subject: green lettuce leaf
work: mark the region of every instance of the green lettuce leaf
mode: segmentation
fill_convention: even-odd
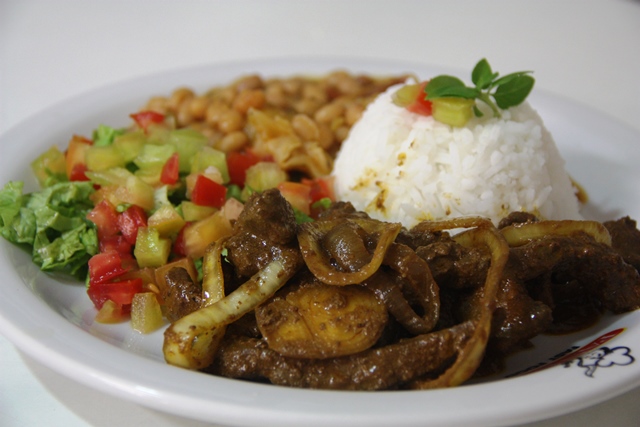
[[[97,233],[92,223],[86,219],[87,213],[92,209],[93,205],[89,197],[94,191],[92,184],[88,182],[69,182],[59,183],[37,192],[23,194],[23,182],[14,181],[7,184],[0,192],[0,232],[4,238],[13,243],[27,246],[31,251],[32,259],[42,270],[65,272],[81,278],[86,272],[86,268],[89,258],[98,252],[98,244]]]
[[[1,235],[5,238],[14,243],[32,243],[32,236],[35,232],[35,218],[32,212],[27,210],[23,211],[22,206],[25,202],[25,198],[22,193],[23,187],[23,182],[8,182],[0,193],[0,220],[2,223]]]
[[[100,124],[98,128],[94,130],[92,138],[95,146],[107,146],[112,144],[115,138],[125,133],[127,129],[116,129],[112,127]]]

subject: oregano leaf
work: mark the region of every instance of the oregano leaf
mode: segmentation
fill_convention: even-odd
[[[427,95],[425,99],[430,100],[445,97],[456,97],[468,99],[475,99],[480,93],[477,89],[466,86],[463,81],[455,77],[446,75],[442,75],[433,79],[426,85],[425,90]]]
[[[493,82],[492,86],[496,87],[502,85],[503,85],[513,80],[525,75],[531,74],[531,72],[529,71],[525,71],[521,72],[517,72],[506,75],[498,79]]]
[[[491,83],[498,75],[498,73],[493,73],[491,67],[486,59],[482,59],[477,63],[472,72],[472,81],[478,89],[486,89]]]
[[[487,60],[483,58],[473,67],[471,78],[475,87],[467,86],[463,81],[456,77],[448,75],[437,76],[430,80],[424,90],[426,94],[425,100],[433,100],[439,98],[450,97],[476,100],[473,106],[474,114],[478,117],[483,117],[483,112],[478,108],[477,103],[481,102],[487,105],[496,117],[500,117],[500,109],[505,109],[518,105],[524,101],[531,91],[535,81],[530,71],[524,71],[512,73],[499,78],[499,73],[493,71]]]
[[[465,87],[465,85],[463,81],[455,77],[447,75],[442,75],[434,78],[429,81],[424,90],[427,94],[426,99],[433,99],[438,97],[442,97],[441,93],[446,91],[452,88]]]
[[[474,99],[478,97],[479,93],[477,89],[464,86],[452,86],[448,87],[442,87],[435,91],[429,91],[426,87],[425,90],[427,93],[426,100],[431,100],[439,98],[448,97],[454,97],[468,99]]]
[[[502,84],[498,87],[493,95],[497,105],[502,109],[506,109],[510,107],[518,105],[523,102],[532,90],[535,81],[533,77],[525,74],[508,80],[507,82]]]

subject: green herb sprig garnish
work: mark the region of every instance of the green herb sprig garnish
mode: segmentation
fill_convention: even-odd
[[[494,72],[486,59],[482,59],[475,65],[471,76],[474,87],[466,86],[462,80],[450,75],[442,75],[432,78],[423,90],[427,93],[425,99],[433,101],[439,98],[459,98],[471,100],[479,100],[488,105],[495,116],[500,117],[500,109],[505,109],[518,105],[524,101],[533,88],[535,80],[531,75],[531,71],[516,72],[500,77],[498,72]],[[482,112],[475,103],[472,109],[477,117],[483,116]]]

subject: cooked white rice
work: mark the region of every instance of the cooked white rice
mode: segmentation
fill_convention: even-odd
[[[436,121],[432,118],[412,113],[393,104],[390,97],[399,86],[391,88],[370,104],[360,121],[352,128],[335,161],[334,172],[337,198],[351,202],[357,209],[365,211],[374,218],[401,223],[408,228],[423,220],[435,220],[474,215],[490,217],[496,223],[511,211],[524,211],[533,213],[544,219],[580,219],[578,200],[562,159],[550,134],[539,116],[527,102],[502,112],[502,118],[495,118],[490,112],[481,118],[473,118],[464,127],[454,128]]]

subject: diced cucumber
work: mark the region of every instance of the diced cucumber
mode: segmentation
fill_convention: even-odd
[[[176,152],[176,148],[170,144],[163,145],[145,144],[137,157],[132,161],[141,169],[161,169],[170,157]]]
[[[392,95],[392,102],[396,105],[400,107],[406,107],[410,105],[415,101],[421,90],[421,84],[406,84],[401,87],[396,91]]]
[[[160,183],[160,179],[162,170],[161,168],[147,168],[143,169],[139,169],[134,172],[136,176],[146,183],[154,187]]]
[[[87,172],[87,177],[96,184],[103,186],[109,186],[114,188],[113,192],[114,204],[124,203],[137,205],[146,210],[150,210],[154,208],[154,188],[124,168],[113,168],[105,171]]]
[[[88,171],[86,174],[89,179],[96,184],[103,186],[112,185],[125,186],[129,177],[134,175],[126,169],[120,167],[116,167],[108,170],[94,171]]]
[[[166,144],[169,140],[171,130],[164,126],[156,125],[150,125],[147,129],[147,142],[151,144],[160,145]]]
[[[154,195],[154,188],[135,175],[131,174],[124,187],[118,187],[115,192],[116,197],[119,197],[123,202],[137,205],[146,210],[150,210],[154,208],[155,204]]]
[[[177,129],[170,132],[168,136],[168,143],[174,146],[179,155],[180,164],[179,165],[179,171],[185,173],[190,172],[192,159],[196,153],[200,151],[207,143],[207,138],[199,132],[192,129]]]
[[[270,162],[260,162],[247,169],[246,174],[245,185],[241,197],[243,201],[246,201],[252,192],[261,192],[268,189],[277,187],[281,183],[287,180],[288,177],[286,172],[279,167],[276,163]]]
[[[193,174],[204,173],[208,167],[214,166],[220,173],[224,183],[229,182],[229,175],[227,166],[225,153],[208,146],[204,146],[194,155],[192,159],[190,172]]]
[[[113,145],[120,153],[126,163],[132,162],[141,152],[143,147],[147,141],[146,137],[143,132],[139,131],[128,133],[119,136],[114,140]]]
[[[175,151],[175,147],[167,144],[163,145],[145,144],[140,153],[132,162],[139,168],[135,171],[135,175],[150,185],[155,186],[159,184],[163,167],[167,161]]]
[[[190,201],[185,200],[180,204],[180,208],[182,212],[185,221],[190,222],[194,221],[198,221],[207,217],[213,214],[216,210],[216,208],[205,206],[198,205]]]
[[[141,333],[146,334],[154,331],[161,327],[164,323],[161,308],[156,296],[153,292],[141,292],[143,293],[138,293],[133,296],[131,308],[131,324],[133,329]]]
[[[134,251],[134,255],[138,263],[141,268],[148,267],[159,267],[166,264],[171,250],[172,243],[170,239],[161,237],[157,229],[150,227],[139,227]]]
[[[107,170],[116,167],[120,167],[125,165],[124,159],[118,150],[113,145],[99,146],[94,145],[88,149],[85,156],[87,169],[91,171],[98,171]]]
[[[432,100],[432,114],[435,120],[452,126],[459,127],[463,126],[470,120],[473,115],[473,105],[475,104],[475,100],[471,99],[448,97],[438,98]]]
[[[148,226],[157,229],[161,237],[170,237],[176,235],[182,228],[185,224],[185,220],[180,215],[172,205],[163,205],[152,214],[148,219]]]

